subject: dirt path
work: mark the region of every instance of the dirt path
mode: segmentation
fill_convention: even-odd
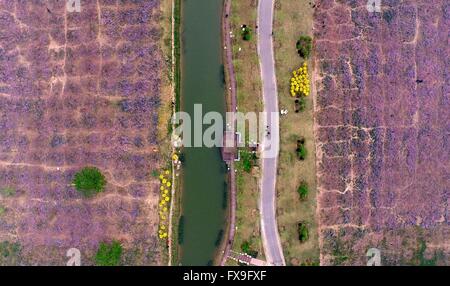
[[[225,65],[227,70],[229,85],[228,87],[230,99],[229,111],[236,111],[237,107],[237,100],[235,70],[234,72],[232,49],[232,44],[230,35],[231,27],[230,19],[231,5],[231,0],[226,0],[225,3],[223,19],[223,43],[225,46]],[[221,260],[221,266],[225,265],[227,259],[230,253],[235,234],[236,210],[236,199],[235,168],[234,163],[232,160],[229,165],[230,169],[229,183],[230,187],[230,203],[229,226],[228,235],[223,256]],[[235,122],[234,116],[230,122]]]
[[[171,200],[169,212],[169,219],[168,242],[168,266],[171,266],[172,262],[172,232],[174,204],[175,202],[174,197],[175,199],[175,171],[175,167],[172,160],[171,166],[172,170],[172,179]],[[172,102],[175,102],[175,90],[176,86],[175,79],[175,70],[176,66],[175,51],[175,35],[174,31],[175,27],[175,0],[172,0],[172,8],[171,25],[172,29],[171,36],[172,42],[171,40],[172,63],[171,67],[172,77],[171,79],[172,83]],[[177,108],[173,104],[173,113],[175,113]],[[176,148],[172,147],[173,154]]]

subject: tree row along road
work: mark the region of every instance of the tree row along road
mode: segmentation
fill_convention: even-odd
[[[262,168],[261,185],[260,204],[261,226],[262,238],[266,259],[269,264],[279,266],[285,265],[285,261],[278,232],[276,216],[276,185],[277,163],[279,148],[279,133],[278,98],[273,45],[273,26],[274,0],[259,0],[258,9],[258,52],[260,61],[263,90],[263,96],[264,110],[267,115],[265,122],[269,132],[267,138],[268,140],[263,139],[261,146],[262,158]]]

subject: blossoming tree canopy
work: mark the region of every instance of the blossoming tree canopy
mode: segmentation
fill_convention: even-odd
[[[310,93],[310,83],[308,71],[308,66],[307,62],[304,62],[302,66],[297,70],[293,72],[290,85],[291,85],[291,87],[290,92],[293,97],[302,95],[307,97]]]

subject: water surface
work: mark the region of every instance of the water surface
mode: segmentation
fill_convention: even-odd
[[[219,148],[184,148],[185,157],[183,191],[183,202],[184,230],[181,259],[182,265],[206,265],[212,262],[225,223],[224,192],[226,190],[225,179],[226,168],[221,158]],[[182,79],[181,86],[182,110],[188,112],[193,120],[194,104],[202,104],[203,113],[210,111],[217,111],[223,114],[225,110],[221,37],[221,16],[223,5],[223,0],[183,0],[182,5]]]

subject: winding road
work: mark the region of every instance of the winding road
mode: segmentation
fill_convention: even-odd
[[[281,266],[285,265],[285,261],[279,237],[276,216],[276,186],[277,164],[279,149],[279,116],[278,101],[277,82],[276,80],[272,30],[273,28],[274,0],[259,0],[258,9],[258,51],[261,69],[261,75],[263,87],[263,97],[264,109],[266,116],[265,120],[269,133],[262,141],[261,152],[262,156],[262,167],[260,209],[262,237],[266,260],[270,265]]]

